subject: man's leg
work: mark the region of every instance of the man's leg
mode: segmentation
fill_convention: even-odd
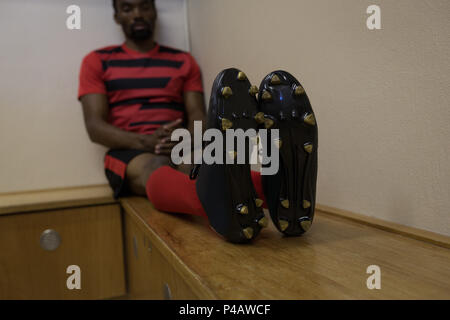
[[[156,155],[149,153],[145,153],[135,157],[136,158],[130,161],[127,167],[126,174],[126,184],[130,191],[137,195],[146,196],[146,185],[148,180],[153,172],[159,168],[163,166],[171,166],[171,162],[169,157]]]
[[[166,212],[183,213],[202,216],[206,217],[206,215],[196,193],[195,181],[191,180],[188,175],[176,170],[172,165],[169,158],[148,153],[137,156],[129,162],[126,172],[126,179],[127,187],[135,194],[145,196],[150,200],[156,209]]]
[[[175,169],[170,160],[169,157],[156,155],[149,153],[145,153],[137,156],[129,162],[126,171],[126,178],[125,182],[129,190],[136,195],[145,196],[152,202],[156,209],[161,211],[183,213],[203,216],[207,217],[198,198],[194,180],[190,180],[188,174],[190,165],[180,166]],[[252,171],[252,179],[256,190],[261,199],[264,199],[261,183],[261,178],[259,172]]]

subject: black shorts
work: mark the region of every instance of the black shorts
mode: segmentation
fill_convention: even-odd
[[[127,187],[125,182],[126,174],[127,167],[130,161],[136,157],[144,153],[148,153],[148,151],[137,150],[129,149],[124,149],[122,150],[109,150],[105,155],[104,163],[105,169],[105,173],[110,185],[113,190],[115,199],[116,198],[123,196],[131,195],[131,191]]]

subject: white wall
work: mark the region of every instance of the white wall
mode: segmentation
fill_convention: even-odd
[[[320,136],[318,199],[320,203],[444,234],[450,234],[450,46],[450,2],[446,0],[369,0],[190,0],[189,4],[190,32],[192,51],[203,69],[207,100],[212,81],[218,72],[229,66],[241,67],[256,84],[270,71],[280,68],[290,71],[302,81],[311,99],[318,119]],[[110,0],[0,0],[0,193],[104,183],[102,160],[104,148],[91,144],[85,130],[80,106],[76,99],[79,66],[82,58],[91,49],[122,42],[121,30],[113,21]],[[162,43],[188,50],[188,42],[183,0],[159,0],[158,4],[160,21],[159,36]],[[369,4],[380,4],[382,11],[382,31],[368,31],[365,25],[365,10]],[[82,31],[70,31],[65,28],[66,9],[71,3],[82,7]]]
[[[241,67],[257,86],[267,73],[277,69],[285,69],[296,75],[306,88],[316,113],[319,127],[319,156],[318,203],[444,234],[450,235],[450,83],[450,1],[446,0],[241,0],[190,0],[188,8],[192,52],[202,66],[207,97],[216,74],[227,67]],[[366,8],[374,3],[381,6],[382,30],[369,31],[366,26]]]
[[[100,47],[124,42],[121,30],[114,22],[111,0],[0,0],[0,37],[1,41],[0,62],[0,193],[106,183],[102,162],[105,149],[90,142],[83,124],[81,106],[77,100],[78,74],[81,61],[85,54]],[[187,33],[185,4],[184,0],[157,0],[159,15],[157,39],[163,44],[186,50],[189,48]],[[82,30],[67,30],[66,25],[66,8],[73,4],[81,6]]]

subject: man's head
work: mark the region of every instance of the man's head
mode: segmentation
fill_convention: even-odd
[[[115,12],[114,16],[115,22],[121,25],[126,37],[136,41],[141,41],[153,38],[155,27],[155,23],[157,16],[154,0],[113,0],[113,4]]]

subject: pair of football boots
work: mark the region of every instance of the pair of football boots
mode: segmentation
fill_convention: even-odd
[[[298,236],[308,231],[313,221],[316,195],[318,134],[316,119],[307,95],[300,82],[286,71],[275,71],[266,76],[261,83],[259,89],[251,84],[246,75],[242,71],[232,68],[223,71],[217,76],[213,84],[208,113],[207,129],[219,129],[223,134],[223,155],[237,158],[237,151],[226,150],[226,131],[231,129],[254,130],[266,129],[268,143],[262,145],[268,155],[273,153],[272,148],[278,148],[279,166],[275,174],[261,176],[264,193],[272,221],[278,230],[288,236]],[[246,158],[245,164],[218,164],[201,163],[196,183],[197,193],[213,229],[227,240],[234,243],[247,243],[256,238],[263,228],[267,227],[268,220],[263,211],[263,200],[258,197],[252,182],[250,159]],[[278,129],[278,135],[272,134],[274,129]]]

